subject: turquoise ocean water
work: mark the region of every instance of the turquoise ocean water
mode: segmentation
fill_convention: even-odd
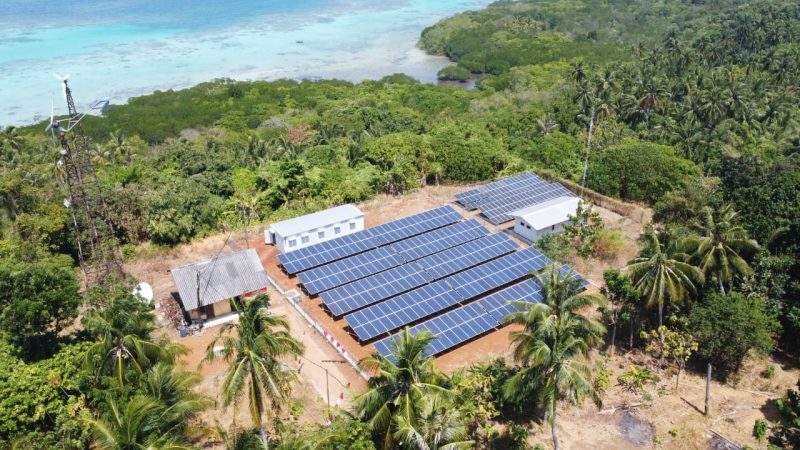
[[[49,114],[51,99],[55,94],[56,113],[66,111],[59,85],[50,73],[68,74],[79,109],[98,98],[108,98],[114,103],[123,103],[129,97],[159,90],[185,87],[219,77],[242,79],[311,78],[336,78],[358,81],[403,72],[426,82],[434,81],[436,72],[448,62],[443,58],[427,56],[414,46],[422,29],[453,13],[482,7],[491,2],[484,0],[299,0],[75,0],[71,2],[47,2],[40,0],[0,0],[0,125],[24,124],[43,119]]]

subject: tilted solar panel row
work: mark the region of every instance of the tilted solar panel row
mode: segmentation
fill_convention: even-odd
[[[470,206],[478,199],[496,190],[502,190],[508,185],[525,179],[538,178],[535,174],[531,172],[516,175],[486,184],[478,188],[461,193],[455,195],[456,200],[465,207],[470,210],[475,208]]]
[[[424,330],[430,330],[436,338],[427,352],[427,356],[433,356],[487,332],[505,323],[506,315],[515,311],[512,301],[535,302],[542,302],[542,290],[538,279],[529,279],[511,286],[467,305],[444,314],[412,327],[410,331],[412,335]],[[375,343],[376,350],[381,354],[387,357],[392,357],[392,340],[396,338],[396,334]],[[580,280],[580,286],[585,287],[589,282],[573,271],[572,278]],[[565,265],[560,267],[561,276],[566,275],[571,269]]]
[[[448,277],[426,286],[421,287],[347,315],[346,320],[361,341],[365,341],[379,336],[480,295],[526,276],[529,272],[541,270],[550,261],[535,249],[530,248],[517,253],[513,253]],[[465,291],[459,285],[469,279],[471,284]]]
[[[450,225],[382,247],[351,256],[298,274],[299,279],[308,293],[312,295],[334,288],[365,277],[446,249],[487,235],[491,232],[473,219],[471,220]]]
[[[487,202],[491,202],[497,199],[510,198],[520,195],[519,193],[532,187],[549,184],[532,172],[513,177],[503,181],[496,186],[480,188],[480,195],[472,200],[465,203],[465,208],[472,210],[478,208],[482,208]]]
[[[532,188],[515,196],[486,203],[480,206],[482,214],[486,217],[488,221],[496,225],[512,220],[514,218],[509,214],[526,207],[531,206],[550,200],[561,197],[575,197],[574,193],[565,187],[558,183],[554,183],[545,187]]]
[[[340,316],[379,301],[399,294],[453,273],[514,251],[518,246],[505,234],[493,234],[420,259],[352,282],[320,294],[323,302],[334,316]]]
[[[459,222],[463,217],[448,205],[371,228],[279,255],[279,260],[289,274],[294,274],[340,259],[356,254],[453,223]]]
[[[499,322],[486,312],[480,305],[473,303],[444,314],[411,328],[410,333],[414,335],[428,329],[436,338],[431,343],[426,352],[426,356],[434,356],[471,339],[481,335],[500,326]],[[392,340],[397,335],[380,340],[375,344],[376,351],[387,358],[393,358]]]
[[[298,278],[311,296],[318,293],[382,271],[405,263],[402,257],[388,247],[380,247],[360,254],[354,255],[298,274]]]

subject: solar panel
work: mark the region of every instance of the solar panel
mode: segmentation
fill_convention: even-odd
[[[425,271],[417,264],[413,262],[396,267],[321,293],[320,296],[325,304],[334,316],[339,316],[384,299],[401,293],[431,281]]]
[[[448,279],[453,286],[462,293],[464,298],[470,298],[500,287],[524,276],[530,272],[540,270],[552,262],[535,248],[528,248],[497,259],[460,273],[454,275]]]
[[[312,295],[346,284],[350,282],[417,259],[489,234],[488,230],[473,219],[468,221],[450,225],[383,247],[378,248],[299,273],[298,277],[308,292]]]
[[[533,186],[508,197],[488,201],[481,204],[481,213],[492,223],[496,225],[512,220],[511,213],[520,209],[560,197],[575,197],[574,193],[558,183],[553,184]]]
[[[423,330],[429,330],[436,338],[432,342],[427,351],[426,356],[433,356],[500,326],[500,324],[480,306],[473,303],[441,315],[411,328],[410,332],[415,335]],[[381,354],[389,358],[393,358],[391,341],[395,336],[382,339],[375,343],[376,350]]]
[[[361,341],[365,341],[380,336],[453,305],[457,304],[461,301],[460,294],[453,290],[446,280],[442,280],[421,287],[347,315],[345,319]]]
[[[513,312],[514,308],[509,302],[516,300],[528,302],[542,302],[541,286],[537,279],[529,279],[492,294],[484,298],[419,324],[411,328],[410,333],[415,334],[423,330],[430,330],[436,338],[433,342],[427,354],[433,356],[502,325],[506,314]],[[375,343],[376,351],[387,357],[392,357],[392,340],[398,335],[394,335],[383,339]],[[570,271],[568,266],[564,265],[559,269],[564,276]],[[581,285],[584,286],[589,283],[578,274],[573,272],[573,276],[582,279]],[[365,334],[374,333],[367,325],[361,328]],[[455,276],[439,282],[452,280]],[[446,297],[442,293],[439,297]],[[377,321],[372,317],[373,322]]]
[[[431,279],[438,279],[508,253],[512,252],[517,249],[517,244],[506,235],[501,233],[497,233],[472,241],[426,257],[416,261],[429,274]]]
[[[370,229],[371,235],[378,241],[380,245],[384,245],[437,228],[460,221],[463,217],[455,211],[450,205],[445,206],[400,219],[377,226]]]
[[[348,257],[298,274],[299,279],[308,293],[312,295],[353,281],[404,263],[404,259],[389,247],[382,247]]]
[[[540,184],[548,184],[534,173],[530,172],[513,177],[479,188],[480,194],[476,197],[469,201],[465,202],[465,207],[469,210],[483,207],[483,205],[496,199],[505,199],[514,198],[521,191]]]
[[[497,190],[501,190],[505,189],[516,182],[528,179],[538,179],[538,177],[532,172],[525,173],[513,176],[490,183],[484,185],[478,188],[461,193],[455,195],[456,200],[468,209],[475,209],[474,204],[477,201],[481,198]]]
[[[515,311],[515,307],[509,302],[514,301],[520,301],[532,303],[537,303],[543,301],[541,284],[538,279],[533,278],[511,286],[488,296],[475,302],[480,305],[497,320],[502,323],[505,316]],[[580,288],[587,286],[589,282],[576,272],[572,272],[572,279],[580,279]],[[562,277],[567,275],[570,271],[570,267],[566,265],[562,265],[559,269]]]
[[[483,227],[476,219],[465,221],[440,228],[408,239],[402,240],[388,246],[397,253],[406,261],[412,261],[484,236],[490,234],[489,230]]]
[[[497,292],[475,302],[485,309],[498,322],[503,323],[506,315],[515,311],[515,306],[509,303],[514,301],[533,302],[542,302],[541,286],[537,279],[529,279]]]
[[[362,341],[371,339],[469,299],[523,277],[530,271],[540,269],[539,265],[530,266],[528,258],[511,254],[461,273],[457,273],[432,284],[418,288],[351,314],[344,318]],[[459,287],[463,280],[482,280],[480,284],[469,290],[466,296]],[[494,273],[490,280],[484,280],[486,273]],[[546,263],[537,259],[537,264]]]
[[[373,248],[378,247],[368,230],[363,230],[357,232],[306,247],[287,253],[282,253],[277,257],[288,273],[293,274],[305,270]]]
[[[393,221],[370,229],[361,231],[279,255],[279,260],[289,274],[293,274],[303,271],[374,248],[446,225],[458,222],[463,218],[450,206],[445,206]]]
[[[504,234],[495,234],[469,242],[437,254],[360,279],[320,294],[323,301],[335,316],[339,316],[401,293],[461,270],[510,252],[518,246]]]

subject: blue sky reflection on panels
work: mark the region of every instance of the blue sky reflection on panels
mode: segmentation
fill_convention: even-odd
[[[296,1],[274,0],[236,0],[230,1],[190,0],[87,0],[53,8],[53,3],[39,0],[3,0],[0,5],[0,125],[23,124],[42,119],[49,113],[51,98],[60,88],[50,73],[70,74],[79,108],[102,96],[120,104],[132,96],[173,88],[180,88],[221,77],[244,79],[307,78],[338,78],[357,81],[403,72],[427,82],[434,81],[436,71],[448,62],[444,59],[425,55],[414,46],[422,29],[447,16],[468,9],[477,9],[491,2],[486,0],[412,0],[402,1],[326,0]]]

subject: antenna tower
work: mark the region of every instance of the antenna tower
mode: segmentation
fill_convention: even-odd
[[[46,130],[52,133],[61,155],[61,159],[58,163],[65,173],[65,183],[69,197],[63,203],[69,209],[73,224],[79,261],[87,287],[96,284],[104,284],[111,275],[123,273],[121,259],[115,244],[113,225],[110,221],[104,196],[91,160],[90,143],[82,128],[81,121],[86,114],[78,112],[67,81],[69,76],[57,77],[63,84],[63,94],[68,107],[68,116],[65,127],[55,119],[51,110],[51,120]],[[108,105],[108,101],[95,101],[89,109],[101,109]]]

